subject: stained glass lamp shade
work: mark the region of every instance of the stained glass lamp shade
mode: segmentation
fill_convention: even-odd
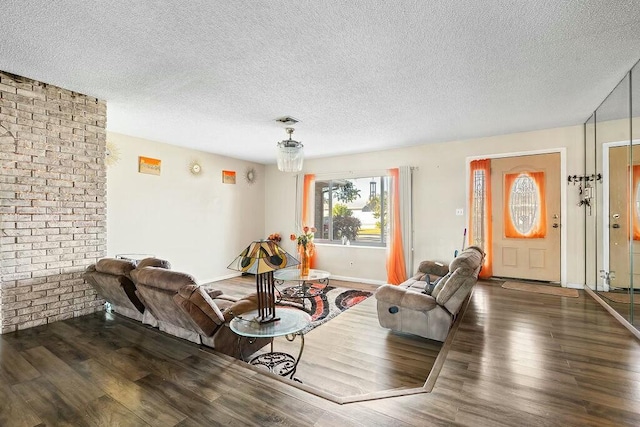
[[[256,288],[258,303],[258,316],[256,320],[261,323],[266,323],[278,320],[275,311],[275,288],[274,284],[273,271],[299,264],[297,260],[274,242],[270,240],[253,241],[227,268],[256,275]]]

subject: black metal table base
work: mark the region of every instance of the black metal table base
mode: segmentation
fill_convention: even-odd
[[[266,368],[271,372],[280,376],[288,377],[292,380],[302,383],[303,382],[294,376],[299,362],[304,349],[304,334],[293,334],[284,336],[288,341],[293,342],[299,335],[301,343],[299,352],[297,358],[290,354],[282,352],[273,352],[273,340],[271,343],[271,351],[263,354],[259,354],[251,359],[248,363],[255,366],[262,366]],[[240,339],[238,342],[240,348]]]
[[[279,352],[271,352],[267,353],[261,354],[253,358],[249,363],[256,366],[264,366],[271,372],[281,376],[288,376],[293,379],[297,365],[297,361],[294,356],[287,353]]]
[[[280,300],[285,299],[298,299],[302,300],[303,309],[306,309],[305,300],[315,298],[315,297],[324,295],[329,285],[329,279],[318,279],[320,280],[308,281],[303,281],[297,285],[286,288],[280,291]],[[284,285],[285,280],[275,280],[276,285],[280,286]],[[313,287],[314,282],[323,285],[320,287]]]

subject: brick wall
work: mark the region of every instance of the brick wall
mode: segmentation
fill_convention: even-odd
[[[82,273],[87,266],[106,254],[106,171],[104,160],[106,141],[106,105],[103,101],[53,86],[0,71],[0,261],[1,275],[0,300],[1,332],[5,333],[90,313],[102,309],[102,301],[98,299],[93,289],[82,280]]]

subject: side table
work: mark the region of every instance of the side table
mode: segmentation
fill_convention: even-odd
[[[283,335],[288,341],[293,341],[300,335],[301,346],[297,357],[286,353],[274,351],[272,339],[270,346],[270,351],[253,357],[249,362],[250,364],[267,368],[271,372],[281,376],[287,376],[291,379],[300,382],[294,376],[304,349],[304,334],[299,333],[311,323],[311,317],[305,312],[297,309],[277,307],[276,312],[280,320],[268,323],[262,324],[254,320],[258,315],[257,309],[247,312],[231,320],[229,325],[232,331],[241,336],[252,338],[275,338]],[[240,347],[240,338],[238,343]]]
[[[305,307],[305,300],[314,297],[323,295],[329,283],[329,278],[331,274],[327,271],[322,270],[310,269],[308,275],[304,276],[300,275],[300,269],[295,268],[287,268],[274,271],[274,277],[276,285],[282,285],[286,282],[297,282],[297,285],[286,288],[281,291],[282,298],[291,298],[302,299],[303,310]],[[314,287],[311,285],[315,282],[323,286],[321,287]]]
[[[125,254],[116,254],[115,257],[116,259],[120,259],[132,261],[137,265],[140,261],[146,258],[154,257],[154,255],[148,254],[127,253]]]

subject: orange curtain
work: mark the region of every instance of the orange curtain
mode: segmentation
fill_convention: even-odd
[[[640,221],[638,217],[638,211],[636,207],[638,206],[637,193],[638,195],[638,186],[640,182],[640,165],[634,165],[633,168],[632,196],[633,216],[633,240],[640,240]],[[629,198],[626,199],[629,200]]]
[[[390,240],[388,246],[388,252],[386,265],[388,277],[387,283],[397,285],[407,280],[405,262],[403,250],[400,213],[399,168],[389,170],[391,180],[392,192],[390,211],[392,213],[391,220],[391,225]]]
[[[504,192],[503,217],[505,237],[514,238],[543,238],[546,236],[547,226],[546,192],[545,177],[544,172],[520,172],[522,173],[506,174],[504,178]],[[538,209],[536,213],[536,222],[527,233],[522,233],[518,230],[513,222],[510,210],[510,199],[512,188],[517,178],[524,174],[534,181],[537,190],[538,202]]]
[[[492,243],[492,214],[491,175],[491,164],[490,159],[473,160],[470,164],[470,180],[469,203],[470,210],[468,234],[469,244],[480,246],[485,251],[485,256],[482,269],[479,275],[480,278],[490,278],[492,275],[492,262],[493,258]],[[484,184],[480,185],[476,181],[479,177],[483,177]],[[477,223],[478,230],[473,226]]]
[[[305,227],[306,226],[311,227],[313,222],[310,216],[310,199],[312,192],[312,184],[315,179],[315,174],[305,174],[303,183],[302,206],[302,226]],[[311,256],[310,263],[310,268],[315,268],[316,260],[316,251],[313,251]]]

